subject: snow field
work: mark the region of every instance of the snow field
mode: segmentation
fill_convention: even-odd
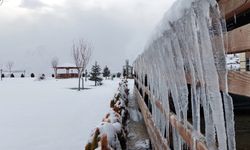
[[[50,79],[43,81],[34,81],[34,79],[27,78],[23,79],[19,78],[11,79],[4,78],[0,83],[0,150],[74,150],[82,150],[87,142],[92,129],[102,120],[103,114],[109,110],[109,103],[115,92],[117,91],[119,79],[112,80],[104,80],[103,86],[95,87],[93,82],[87,80],[86,87],[91,89],[78,92],[78,91],[70,89],[77,87],[77,79],[56,80]]]

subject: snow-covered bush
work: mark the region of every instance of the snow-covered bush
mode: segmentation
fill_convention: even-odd
[[[38,75],[37,79],[38,81],[45,80],[46,79],[44,74],[39,74],[41,75]]]
[[[110,106],[110,110],[103,119],[99,126],[93,131],[87,145],[85,146],[85,150],[94,150],[98,149],[103,150],[122,149],[126,149],[126,132],[125,127],[128,116],[128,112],[127,108],[128,98],[129,91],[127,87],[127,80],[123,80],[119,83],[119,87],[117,92],[112,100],[111,99]]]

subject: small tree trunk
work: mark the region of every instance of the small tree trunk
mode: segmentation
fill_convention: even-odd
[[[80,91],[81,79],[81,74],[79,72],[78,76],[79,80],[78,81],[78,91]]]
[[[95,87],[97,84],[96,85],[97,81],[98,80],[95,80]]]
[[[1,68],[0,73],[1,77],[0,77],[2,81],[2,70]]]
[[[55,71],[55,78],[57,78],[57,68]]]
[[[54,78],[58,77],[57,76],[56,69],[54,69]]]
[[[82,88],[84,91],[84,78],[82,78]]]

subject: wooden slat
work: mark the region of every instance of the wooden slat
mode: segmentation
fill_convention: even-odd
[[[220,2],[219,0],[219,5],[221,10],[223,13],[224,15],[225,13],[225,18],[227,19],[233,17],[236,13],[236,15],[245,11],[249,9],[250,7],[250,0],[221,0]]]
[[[228,46],[227,53],[237,53],[250,51],[250,24],[247,24],[247,25],[240,27],[229,32],[228,33]]]
[[[204,139],[204,136],[200,135],[200,138],[198,140],[197,138],[194,144],[192,133],[191,125],[189,125],[189,128],[185,128],[184,124],[182,122],[178,121],[175,115],[171,113],[169,114],[166,113],[165,110],[160,101],[153,98],[154,97],[151,93],[150,90],[141,83],[136,79],[135,80],[138,84],[141,89],[142,87],[143,93],[146,93],[150,98],[150,100],[155,101],[155,103],[157,107],[165,116],[170,122],[171,126],[175,128],[179,133],[180,135],[187,144],[189,147],[193,147],[193,143],[194,145],[195,143],[197,150],[207,150],[206,144],[203,141],[199,140],[200,139]],[[159,145],[159,141],[161,143],[163,142],[161,141],[163,138],[158,129],[153,125],[155,123],[153,123],[151,115],[143,99],[140,95],[139,92],[135,86],[135,91],[139,98],[138,101],[140,109],[141,108],[145,123],[146,123],[150,136],[152,136],[151,140],[152,140],[154,144],[152,145]],[[161,148],[155,148],[161,150]]]
[[[239,95],[244,96],[250,97],[250,72],[244,72],[234,71],[230,71],[228,74],[228,88],[230,93]]]
[[[146,124],[147,129],[148,133],[150,136],[151,143],[153,144],[154,149],[159,150],[166,150],[170,149],[166,140],[162,137],[160,132],[158,128],[156,127],[154,123],[151,115],[145,103],[138,90],[135,87],[135,94],[136,94],[138,99],[137,100],[143,116],[145,124]]]
[[[200,134],[199,139],[196,139],[195,143],[194,143],[192,133],[192,126],[188,123],[187,122],[188,126],[186,128],[183,123],[177,120],[177,119],[176,115],[172,113],[168,114],[164,111],[164,107],[162,105],[160,101],[156,100],[155,102],[157,107],[169,120],[172,127],[176,128],[180,135],[187,144],[188,146],[193,147],[194,147],[194,144],[197,146],[195,146],[197,150],[207,150],[206,143],[205,145],[204,141],[201,141],[201,139],[205,139],[203,135]],[[214,150],[217,148],[215,147],[214,147]],[[199,134],[198,132],[197,134]]]
[[[228,74],[228,89],[229,93],[235,94],[238,95],[250,97],[250,72],[233,71],[229,71]],[[186,75],[186,77],[188,84],[191,84],[191,77],[188,75]],[[220,90],[223,91],[225,91],[224,83],[220,85]]]

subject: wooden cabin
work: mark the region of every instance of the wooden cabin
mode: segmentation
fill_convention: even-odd
[[[60,65],[54,68],[56,73],[55,74],[55,78],[58,79],[63,79],[74,78],[78,78],[78,70],[81,68],[79,67],[74,66],[76,65],[70,64],[69,63],[67,64]]]

